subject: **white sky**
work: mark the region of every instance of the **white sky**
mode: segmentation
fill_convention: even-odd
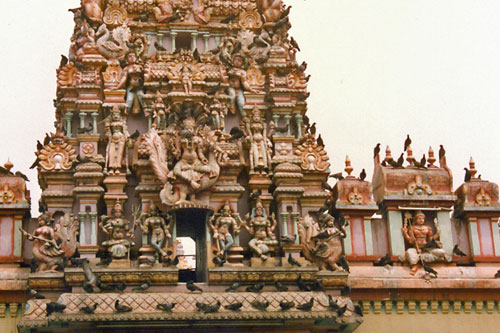
[[[332,164],[332,172],[343,171],[345,156],[349,155],[356,175],[365,167],[369,178],[372,173],[372,149],[377,142],[391,146],[394,158],[400,155],[406,133],[412,136],[414,155],[419,158],[432,146],[437,154],[439,144],[445,144],[448,163],[454,172],[454,188],[458,187],[463,179],[463,168],[472,156],[483,179],[500,182],[500,173],[495,168],[499,162],[497,143],[500,139],[497,128],[500,104],[500,1],[432,0],[385,0],[371,1],[349,0],[287,0],[293,7],[291,15],[292,33],[302,49],[298,60],[307,60],[310,79],[309,117],[318,123],[318,129],[325,141]],[[2,164],[10,157],[15,169],[24,172],[31,178],[30,188],[35,212],[40,192],[36,183],[36,172],[27,169],[35,159],[36,139],[43,140],[44,133],[53,130],[54,110],[52,103],[56,88],[56,70],[62,54],[67,54],[73,27],[72,15],[66,9],[80,6],[78,0],[0,0],[0,30],[2,35],[0,89],[0,112],[2,123],[0,134],[0,160]]]

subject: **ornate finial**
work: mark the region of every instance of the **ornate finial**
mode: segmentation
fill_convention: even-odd
[[[429,167],[435,167],[434,164],[436,160],[436,158],[434,156],[434,152],[431,146],[429,148],[428,154],[428,158],[427,160],[429,164]]]
[[[389,160],[393,159],[391,154],[391,150],[389,146],[387,145],[385,152],[385,154],[386,154],[384,159],[385,161],[389,161]]]
[[[475,163],[472,157],[470,157],[469,166],[470,171],[471,175],[471,178],[475,178],[475,173],[476,175],[477,171],[475,168]]]
[[[351,174],[353,170],[349,156],[347,154],[345,161],[345,166],[346,166],[344,170],[345,170],[347,174],[347,178],[354,178]]]
[[[414,158],[413,155],[413,151],[411,145],[408,145],[407,150],[407,156],[406,161],[411,165],[413,165]]]
[[[13,167],[14,166],[10,161],[10,159],[8,159],[8,160],[4,165],[5,168],[10,172],[10,171]]]

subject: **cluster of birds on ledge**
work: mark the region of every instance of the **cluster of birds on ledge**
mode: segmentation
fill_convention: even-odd
[[[309,301],[302,304],[296,304],[292,301],[281,301],[279,304],[281,311],[287,311],[295,308],[301,311],[311,311],[315,301],[314,297],[311,297]],[[295,282],[300,291],[308,292],[313,291],[325,291],[320,279],[308,284],[299,276]],[[218,312],[222,304],[219,299],[215,304],[210,304],[199,302],[195,304],[198,311],[206,314]],[[338,317],[342,316],[347,309],[347,305],[340,305],[330,294],[328,297],[329,301],[328,310],[336,312]],[[46,306],[46,316],[50,316],[53,313],[61,313],[66,309],[66,305],[58,302],[49,302]],[[255,300],[249,303],[254,308],[261,311],[266,311],[270,304],[270,301],[263,301]],[[264,290],[265,285],[262,281],[244,288],[246,292],[258,293]],[[120,300],[116,300],[114,306],[116,313],[121,313],[132,312],[133,310],[129,305],[120,304]],[[160,311],[171,312],[177,304],[176,303],[160,303],[155,307]],[[192,293],[203,293],[203,290],[192,281],[188,281],[186,285],[187,290]],[[81,308],[80,312],[87,314],[93,314],[99,306],[97,302]],[[239,311],[243,306],[243,302],[235,302],[233,303],[224,305],[225,309],[231,311]],[[274,287],[277,292],[286,292],[290,288],[278,281],[274,281]],[[237,292],[242,286],[240,281],[235,281],[224,292]],[[152,284],[148,281],[143,284],[132,289],[132,291],[139,292],[145,292]],[[34,290],[28,287],[27,291],[32,298],[39,299],[45,299],[45,296]],[[341,296],[347,296],[351,292],[350,287],[346,286],[341,291]],[[358,315],[363,316],[360,306],[355,304],[354,309]],[[113,287],[113,291],[117,290]]]

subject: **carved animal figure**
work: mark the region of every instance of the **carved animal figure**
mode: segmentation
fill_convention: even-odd
[[[342,255],[342,238],[345,237],[345,233],[341,230],[337,229],[333,224],[333,217],[326,221],[326,226],[321,230],[318,223],[308,214],[300,220],[298,227],[298,231],[304,255],[308,260],[318,265],[321,270],[342,270],[337,264]]]
[[[102,24],[98,29],[96,35],[96,45],[99,52],[108,59],[118,59],[123,57],[129,50],[127,43],[130,40],[131,34],[130,28],[125,25],[120,26],[116,28],[111,32],[107,28],[106,24]]]

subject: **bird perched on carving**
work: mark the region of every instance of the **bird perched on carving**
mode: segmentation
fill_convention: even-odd
[[[380,143],[376,143],[378,144],[374,147],[373,153],[374,151],[374,157],[373,155],[374,159],[380,152]]]
[[[412,141],[410,138],[409,134],[408,134],[406,139],[404,143],[404,151],[407,151],[408,147],[411,145]]]
[[[289,20],[288,16],[287,16],[283,18],[278,20],[275,24],[272,30],[274,35],[279,29],[280,29],[284,27],[290,27],[291,25],[289,21]]]
[[[295,303],[292,301],[287,302],[285,301],[280,301],[280,303],[279,304],[282,311],[286,311],[292,309],[294,306],[295,308]]]
[[[166,303],[164,304],[157,304],[156,308],[159,310],[166,312],[171,312],[174,307],[175,307],[176,303]]]
[[[460,250],[458,244],[456,244],[453,249],[453,254],[457,255],[458,256],[464,257],[467,255],[462,251]]]
[[[438,273],[437,271],[436,271],[425,263],[424,261],[423,263],[423,267],[426,272],[430,274],[434,275],[434,277],[437,277]]]
[[[40,299],[45,299],[45,296],[44,296],[37,291],[28,287],[27,286],[26,290],[31,298]]]
[[[315,122],[310,126],[309,130],[310,134],[314,136],[316,135],[316,122]]]
[[[350,272],[349,268],[349,264],[344,255],[342,255],[339,260],[337,264],[339,264],[344,270],[345,271]]]
[[[94,290],[93,286],[89,283],[85,281],[82,284],[82,288],[85,292],[89,293],[93,293],[94,291]]]
[[[291,5],[289,6],[284,10],[283,11],[280,16],[279,19],[284,19],[282,18],[288,17],[289,13],[290,15],[290,11],[292,7]]]
[[[121,283],[114,285],[115,290],[121,292],[122,292],[126,289],[126,285],[125,282],[121,282]]]
[[[298,287],[301,291],[305,291],[307,292],[312,290],[303,282],[301,274],[300,276],[299,274],[298,280],[297,278],[296,283]]]
[[[439,155],[439,159],[441,162],[441,159],[445,157],[446,152],[443,145],[440,145],[439,153],[438,157]]]
[[[464,168],[465,172],[464,182],[469,182],[471,180],[472,176],[472,174],[470,170],[466,168]]]
[[[392,159],[388,160],[388,162],[392,167],[397,168],[401,168],[403,167],[404,159],[404,153],[402,153],[398,159],[397,162]]]
[[[282,235],[280,238],[280,242],[283,243],[292,243],[296,240],[296,236],[294,237],[289,236],[285,235]]]
[[[227,305],[224,306],[225,309],[233,311],[239,311],[240,309],[243,305],[244,304],[240,302],[237,302]]]
[[[337,312],[337,316],[340,317],[345,313],[347,309],[347,305],[342,306],[344,307],[339,307],[337,311],[335,312]]]
[[[313,289],[316,291],[325,291],[321,280],[317,280],[314,282]]]
[[[334,178],[340,180],[344,179],[343,174],[342,176],[342,172],[338,172],[340,173],[337,173],[329,175],[330,178]]]
[[[227,140],[230,141],[234,141],[239,139],[243,137],[244,136],[244,132],[238,127],[236,126],[232,128],[231,129],[229,134],[232,136]]]
[[[116,299],[115,304],[115,308],[116,312],[121,313],[131,312],[132,310],[132,308],[128,306],[120,304],[118,299],[117,301]]]
[[[83,272],[84,272],[85,281],[91,285],[94,286],[98,280],[96,275],[94,273],[91,268],[90,263],[88,259],[84,259],[82,263]]]
[[[249,292],[261,292],[265,285],[263,284],[265,283],[260,282],[259,283],[252,285],[246,288],[246,291]]]
[[[378,260],[373,263],[373,266],[384,266],[388,265],[392,266],[393,264],[393,263],[390,258],[390,255],[387,253],[386,255],[382,257]]]
[[[318,146],[325,147],[324,141],[323,140],[321,136],[321,134],[320,134],[317,139],[316,141],[317,141]]]
[[[220,309],[221,303],[219,299],[216,304],[212,305],[208,305],[203,311],[205,312],[203,313],[213,313],[217,312]]]
[[[151,285],[150,281],[148,281],[144,283],[139,286],[132,289],[132,291],[134,291],[143,292],[147,290]]]
[[[279,281],[275,281],[275,284],[274,284],[277,291],[284,292],[288,291],[288,287],[284,285],[280,282]]]
[[[428,242],[423,246],[422,245],[422,249],[435,249],[439,247],[437,243],[433,238],[432,240]]]
[[[258,199],[262,194],[262,190],[261,189],[257,189],[256,191],[251,193],[250,196],[249,201],[254,201]]]
[[[424,153],[423,156],[420,161],[416,161],[416,160],[413,161],[414,165],[418,168],[421,168],[426,169],[426,158]]]
[[[186,283],[186,288],[192,292],[198,292],[202,293],[204,291],[201,288],[195,285],[193,280],[191,280]]]
[[[288,259],[288,263],[292,266],[302,267],[301,266],[301,264],[294,258],[293,258],[291,253],[290,252]]]
[[[261,311],[266,311],[268,306],[270,305],[270,301],[262,302],[256,300],[252,302],[251,303],[252,307],[253,307]]]
[[[337,311],[339,309],[339,305],[338,305],[337,301],[334,301],[332,296],[330,295],[328,295],[329,304],[329,308],[330,310]]]
[[[241,282],[239,281],[235,281],[237,282],[233,282],[225,291],[227,292],[231,292],[235,291],[241,286]]]
[[[494,277],[496,278],[500,278],[500,270],[498,270],[495,275]]]
[[[298,310],[305,311],[311,311],[312,308],[314,304],[314,298],[311,298],[310,301],[302,304],[297,305],[296,307]]]
[[[93,125],[90,121],[89,124],[87,127],[78,128],[77,130],[78,134],[82,134],[89,133],[93,130]]]
[[[46,304],[46,316],[50,316],[52,313],[57,312],[61,313],[60,312],[64,311],[65,308],[66,310],[66,305],[56,302],[51,302]]]
[[[198,311],[203,311],[210,305],[205,303],[200,302],[196,302],[195,305],[197,307]]]
[[[359,176],[360,180],[364,181],[367,175],[366,176],[366,172],[364,168],[363,168]]]
[[[112,261],[112,257],[110,256],[102,256],[104,257],[100,257],[100,260],[97,264],[96,262],[96,266],[108,266],[111,262]]]
[[[355,310],[354,312],[360,316],[363,317],[363,312],[361,306],[357,305],[356,304],[354,308]]]
[[[64,55],[61,54],[61,58],[59,67],[63,67],[68,64],[68,58]]]
[[[156,41],[155,40],[154,45],[157,51],[167,51],[167,49],[159,43]]]
[[[290,39],[290,43],[292,46],[293,47],[299,51],[299,52],[301,51],[299,46],[296,40],[292,37]]]
[[[237,18],[237,15],[233,13],[234,14],[231,14],[226,17],[222,20],[221,19],[221,23],[227,24],[233,21]]]
[[[98,307],[98,303],[94,303],[93,305],[89,305],[81,308],[80,311],[81,312],[83,312],[87,314],[93,314],[97,308]]]

